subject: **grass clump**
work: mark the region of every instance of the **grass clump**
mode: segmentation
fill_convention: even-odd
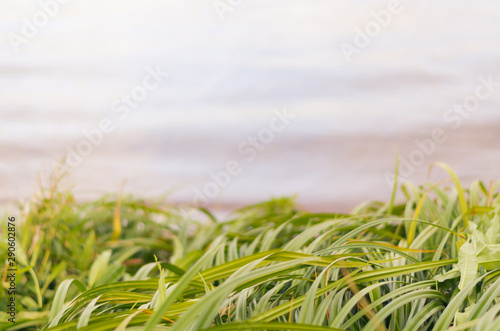
[[[277,199],[240,209],[222,223],[205,209],[185,209],[150,203],[128,197],[114,199],[109,197],[90,203],[76,203],[71,194],[53,188],[21,210],[23,221],[18,230],[18,251],[21,257],[18,278],[18,312],[15,324],[9,323],[5,312],[0,317],[0,329],[5,330],[214,330],[454,330],[500,330],[500,209],[499,182],[487,187],[477,180],[464,190],[451,170],[442,165],[453,176],[454,186],[442,184],[415,186],[406,182],[402,187],[406,202],[399,204],[378,202],[363,204],[349,214],[309,213],[295,209],[292,198]],[[5,283],[0,298],[6,298]],[[0,255],[6,251],[2,245]],[[5,238],[5,224],[2,229]]]

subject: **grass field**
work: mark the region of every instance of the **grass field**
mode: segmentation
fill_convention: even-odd
[[[295,209],[293,199],[282,198],[246,207],[232,213],[227,220],[218,220],[206,209],[182,208],[125,197],[106,197],[90,203],[77,203],[70,192],[61,189],[57,179],[21,210],[16,224],[17,306],[16,324],[10,322],[6,304],[8,296],[7,264],[2,272],[0,330],[210,330],[214,331],[233,330],[463,330],[489,331],[500,330],[500,207],[499,183],[474,182],[467,188],[463,188],[453,172],[445,164],[437,164],[449,173],[451,181],[417,186],[407,183],[394,185],[404,194],[405,202],[395,204],[393,196],[389,201],[364,203],[348,214],[310,213]],[[2,222],[1,260],[8,259],[7,223],[9,215],[4,215]]]

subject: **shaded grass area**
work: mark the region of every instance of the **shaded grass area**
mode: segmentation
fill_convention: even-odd
[[[57,182],[21,209],[17,231],[17,315],[15,324],[8,322],[9,315],[0,312],[0,330],[336,330],[500,330],[500,208],[499,182],[486,186],[478,180],[464,189],[452,171],[445,164],[439,164],[452,176],[453,184],[441,183],[417,186],[407,183],[401,186],[406,201],[400,204],[376,202],[362,204],[349,214],[311,213],[295,209],[293,200],[288,198],[276,199],[237,210],[222,222],[204,209],[182,208],[125,197],[106,197],[90,203],[77,203],[70,192],[59,189]],[[5,312],[8,286],[6,266],[2,272],[1,310]],[[6,220],[4,216],[2,227],[1,260],[7,260]]]

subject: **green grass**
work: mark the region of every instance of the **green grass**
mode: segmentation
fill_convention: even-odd
[[[407,183],[400,186],[405,198],[403,204],[396,201],[364,203],[349,214],[313,213],[296,210],[293,199],[282,198],[250,206],[233,212],[227,220],[218,220],[205,209],[173,207],[167,204],[146,202],[129,196],[114,198],[109,196],[90,203],[77,203],[71,193],[60,188],[57,181],[20,210],[17,232],[17,324],[8,323],[8,314],[0,313],[0,330],[213,330],[478,330],[500,330],[500,182],[486,185],[477,181],[464,189],[448,165],[437,164],[451,175],[453,185],[442,183],[417,186]],[[0,257],[6,261],[6,214],[1,229]],[[6,311],[7,286],[4,269],[2,273],[1,310]]]

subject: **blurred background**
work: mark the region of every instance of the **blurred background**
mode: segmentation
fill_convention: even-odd
[[[124,180],[128,181],[124,192],[147,198],[168,194],[168,201],[179,203],[201,202],[218,209],[230,209],[274,197],[297,194],[300,206],[313,211],[346,211],[366,200],[388,200],[391,190],[390,183],[397,147],[401,159],[403,180],[434,181],[447,175],[436,169],[428,176],[428,166],[437,160],[449,163],[465,183],[473,179],[499,179],[500,115],[500,5],[494,1],[434,1],[224,0],[173,1],[89,0],[85,1],[51,0],[34,1],[0,0],[0,205],[30,197],[37,187],[37,174],[50,172],[56,162],[67,154],[68,180],[78,198],[84,200],[119,191]]]

